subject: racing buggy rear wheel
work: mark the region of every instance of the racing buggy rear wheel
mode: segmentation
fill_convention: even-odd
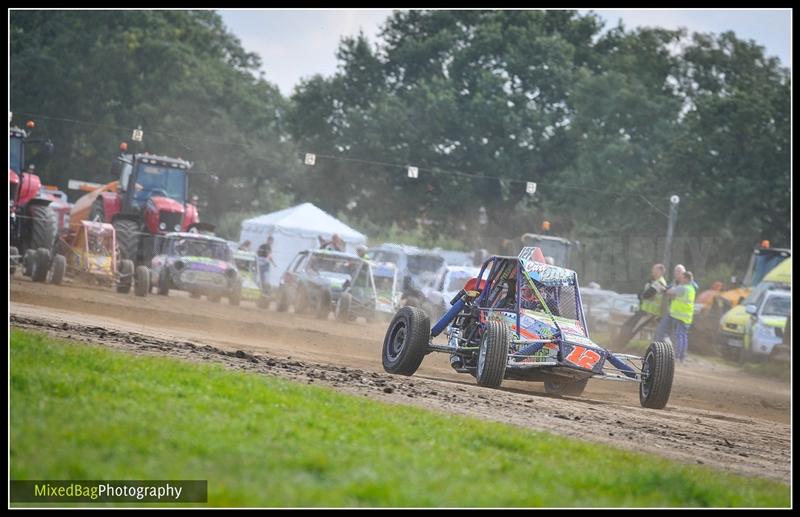
[[[128,294],[134,281],[135,268],[132,260],[124,259],[119,262],[119,273],[120,277],[116,289],[118,293]]]
[[[46,248],[38,248],[35,252],[32,260],[33,264],[31,276],[34,282],[46,282],[51,260],[50,251]]]
[[[58,254],[53,258],[53,262],[51,268],[52,275],[51,278],[51,282],[56,285],[60,285],[63,281],[66,269],[66,257],[60,254]]]
[[[588,377],[581,380],[570,382],[556,382],[548,380],[543,381],[546,393],[555,395],[578,396],[582,394],[588,382],[589,378]]]
[[[392,320],[385,336],[382,353],[382,359],[384,370],[389,373],[409,376],[414,374],[419,367],[426,353],[430,335],[430,322],[426,314],[416,307],[403,307],[396,314]]]
[[[477,385],[496,389],[501,385],[505,372],[508,356],[509,343],[511,335],[508,327],[505,323],[497,321],[489,321],[486,326],[480,343],[476,374]]]
[[[141,265],[136,267],[134,278],[134,293],[136,296],[145,297],[150,290],[150,272],[146,266]]]
[[[642,380],[639,387],[640,403],[643,408],[661,409],[665,407],[669,398],[673,381],[674,371],[674,351],[670,344],[655,340],[648,348],[643,358],[642,373]]]

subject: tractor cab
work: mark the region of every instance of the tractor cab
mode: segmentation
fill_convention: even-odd
[[[193,164],[185,160],[143,153],[124,154],[117,158],[114,163],[112,173],[119,178],[120,190],[123,194],[122,205],[122,212],[140,212],[145,210],[146,205],[151,199],[158,205],[170,200],[176,206],[172,209],[183,215],[183,208],[188,199],[188,172]],[[166,224],[162,231],[180,231],[182,227],[176,227],[183,221],[177,220],[172,225]],[[154,198],[164,198],[160,203]]]

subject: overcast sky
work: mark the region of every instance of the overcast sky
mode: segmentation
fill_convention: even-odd
[[[335,54],[340,38],[357,34],[361,29],[371,42],[377,42],[380,28],[392,10],[220,10],[223,20],[230,31],[240,38],[245,49],[261,55],[265,79],[278,85],[283,95],[290,95],[294,87],[300,80],[318,73],[328,77],[335,73],[337,64]],[[791,10],[657,10],[594,10],[606,23],[606,28],[614,27],[620,18],[626,27],[657,26],[672,29],[683,27],[691,31],[720,33],[732,29],[740,39],[751,39],[764,46],[768,56],[777,56],[784,66],[791,67]]]

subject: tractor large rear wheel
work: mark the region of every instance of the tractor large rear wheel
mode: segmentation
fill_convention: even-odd
[[[120,219],[113,223],[116,233],[116,239],[121,257],[117,258],[132,260],[134,264],[138,261],[139,235],[139,226],[137,222],[124,219]]]
[[[102,198],[97,198],[92,205],[89,218],[90,221],[95,221],[103,223],[105,222],[105,212]]]
[[[55,211],[47,205],[40,205],[36,204],[29,207],[28,213],[31,218],[31,232],[29,238],[28,248],[36,250],[40,248],[46,249],[52,253],[56,240],[58,225],[57,217]]]

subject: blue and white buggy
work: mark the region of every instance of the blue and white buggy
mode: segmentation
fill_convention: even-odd
[[[450,353],[452,367],[459,372],[473,374],[480,386],[498,388],[504,379],[543,381],[547,393],[575,396],[581,395],[590,377],[639,383],[640,402],[643,407],[659,409],[665,407],[670,396],[674,371],[674,353],[670,344],[657,341],[650,344],[643,357],[613,353],[590,340],[582,308],[576,272],[546,264],[540,249],[530,247],[523,249],[518,257],[492,256],[483,264],[478,277],[471,279],[452,300],[450,310],[432,327],[428,316],[417,307],[403,307],[394,316],[385,335],[382,354],[384,369],[389,373],[414,375],[425,355],[433,351]],[[433,343],[434,338],[445,332],[447,343]]]

